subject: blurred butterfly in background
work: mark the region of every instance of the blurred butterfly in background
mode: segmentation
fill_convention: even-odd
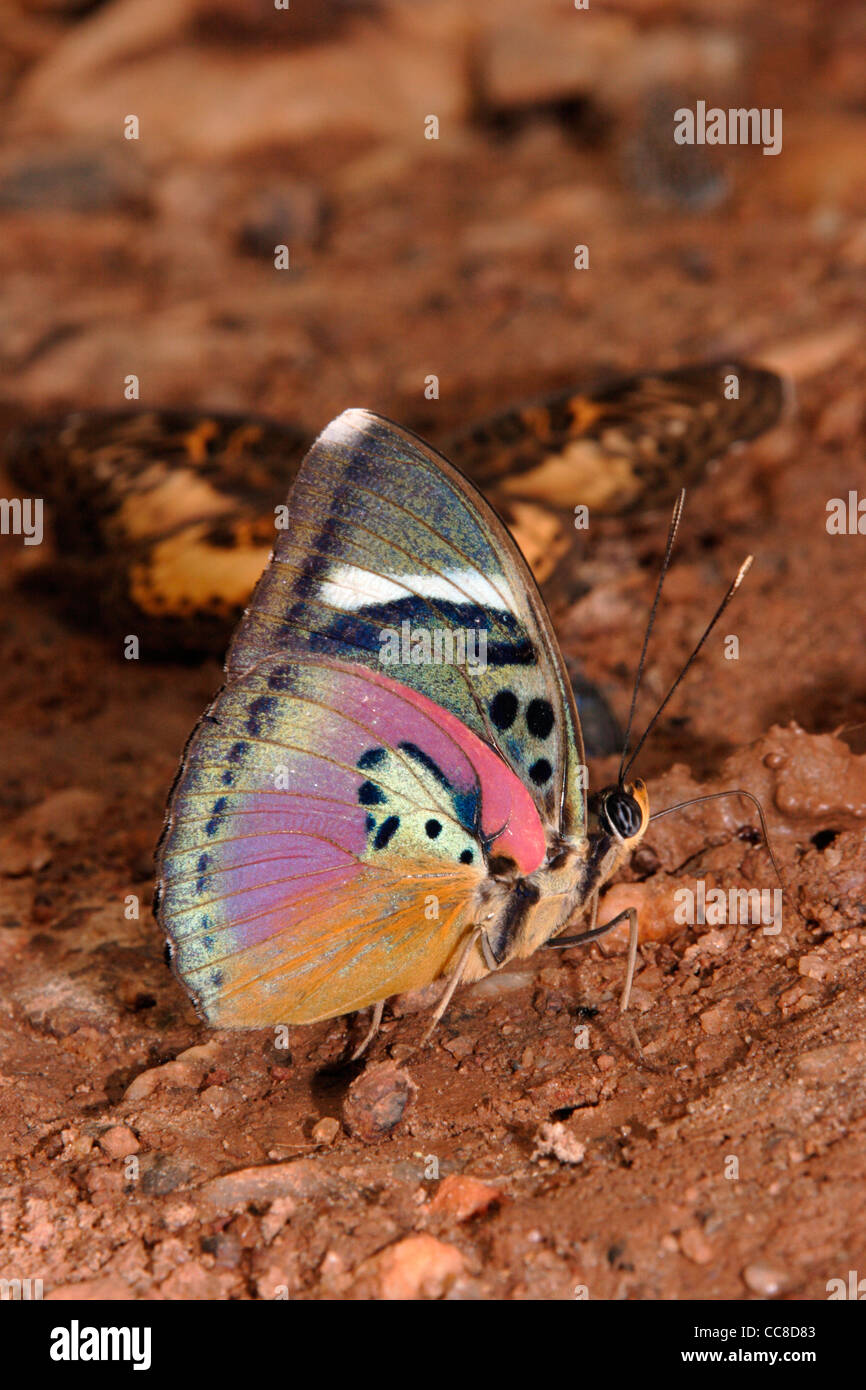
[[[290,495],[288,521],[228,652],[225,684],[192,734],[174,787],[158,855],[157,917],[167,936],[173,965],[205,1019],[216,1028],[309,1023],[373,1006],[373,1035],[387,997],[445,979],[439,1017],[457,984],[478,979],[556,938],[573,918],[588,917],[587,942],[613,926],[594,927],[599,889],[641,840],[650,819],[644,784],[628,780],[625,754],[618,782],[588,799],[581,730],[569,681],[538,586],[507,528],[471,482],[414,434],[364,410],[349,410],[327,427],[304,459]],[[629,911],[631,934],[625,1003],[636,952],[636,913]],[[681,509],[680,498],[669,535],[667,562]]]
[[[282,504],[312,439],[295,425],[262,416],[137,408],[119,411],[87,411],[22,425],[5,440],[1,459],[16,483],[53,505],[58,589],[71,606],[78,597],[88,631],[97,605],[106,635],[138,633],[144,658],[183,651],[223,653],[274,545],[274,505]],[[586,540],[573,525],[574,503],[586,504],[595,516],[667,504],[735,442],[750,439],[776,422],[783,403],[783,385],[775,373],[742,361],[622,377],[583,391],[568,390],[507,409],[456,434],[435,435],[433,441],[484,493],[514,534],[540,584],[547,582],[558,560],[571,571],[569,548]],[[726,382],[737,379],[737,397],[728,399]]]
[[[271,553],[275,515],[311,441],[299,427],[261,416],[137,408],[110,412],[88,411],[23,425],[12,431],[3,445],[3,463],[19,486],[53,504],[54,557],[25,576],[31,587],[48,588],[66,613],[120,645],[127,632],[139,636],[142,658],[223,652]],[[574,529],[574,503],[591,507],[593,517],[666,504],[730,446],[774,425],[784,403],[782,383],[773,372],[742,362],[729,362],[609,379],[589,388],[568,390],[504,410],[453,435],[436,436],[441,448],[481,489],[507,524],[537,579],[569,604],[586,589],[587,532]],[[622,736],[606,700],[572,658],[569,670],[590,755],[616,752]]]

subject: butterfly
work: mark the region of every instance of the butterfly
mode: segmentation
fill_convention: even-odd
[[[95,608],[106,636],[139,635],[143,655],[211,652],[221,656],[269,557],[273,539],[275,506],[284,503],[286,486],[297,473],[311,440],[296,424],[245,414],[212,414],[172,408],[78,413],[19,426],[5,441],[2,460],[19,486],[53,504],[58,594],[92,628]],[[571,389],[503,409],[492,417],[435,440],[451,460],[481,488],[514,533],[540,584],[548,581],[558,566],[572,577],[580,571],[576,550],[587,541],[574,527],[574,502],[586,504],[595,516],[667,503],[736,441],[748,439],[775,424],[783,405],[783,385],[774,372],[743,362],[728,362],[615,378],[581,391]]]
[[[309,1023],[372,1007],[374,1031],[387,998],[444,979],[440,1016],[458,983],[474,981],[556,939],[578,917],[589,919],[583,942],[611,928],[594,926],[600,888],[640,843],[650,820],[645,784],[624,777],[589,798],[581,730],[571,687],[539,588],[507,528],[471,481],[412,432],[365,410],[349,410],[325,428],[301,464],[288,503],[288,519],[228,652],[225,683],[189,739],[174,786],[158,851],[155,909],[175,971],[209,1025],[234,1029]],[[630,909],[631,936],[626,994],[636,955],[636,915]]]

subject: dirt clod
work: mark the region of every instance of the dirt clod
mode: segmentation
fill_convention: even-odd
[[[343,1105],[343,1120],[348,1133],[371,1143],[395,1129],[400,1123],[408,1106],[417,1092],[417,1087],[408,1072],[390,1061],[369,1065],[350,1087]]]
[[[586,1145],[566,1122],[559,1121],[545,1123],[538,1131],[533,1158],[552,1156],[562,1163],[572,1165],[582,1163],[586,1153]]]

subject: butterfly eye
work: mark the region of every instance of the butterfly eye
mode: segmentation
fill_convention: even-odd
[[[622,839],[629,839],[635,836],[640,830],[643,820],[642,810],[637,800],[629,793],[619,790],[614,790],[604,798],[601,809],[603,821]]]

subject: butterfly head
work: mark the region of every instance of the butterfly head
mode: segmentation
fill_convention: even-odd
[[[621,782],[603,789],[591,799],[590,806],[591,817],[596,823],[599,832],[608,837],[627,852],[634,848],[646,831],[650,818],[648,796],[645,784],[639,778],[629,782]]]

